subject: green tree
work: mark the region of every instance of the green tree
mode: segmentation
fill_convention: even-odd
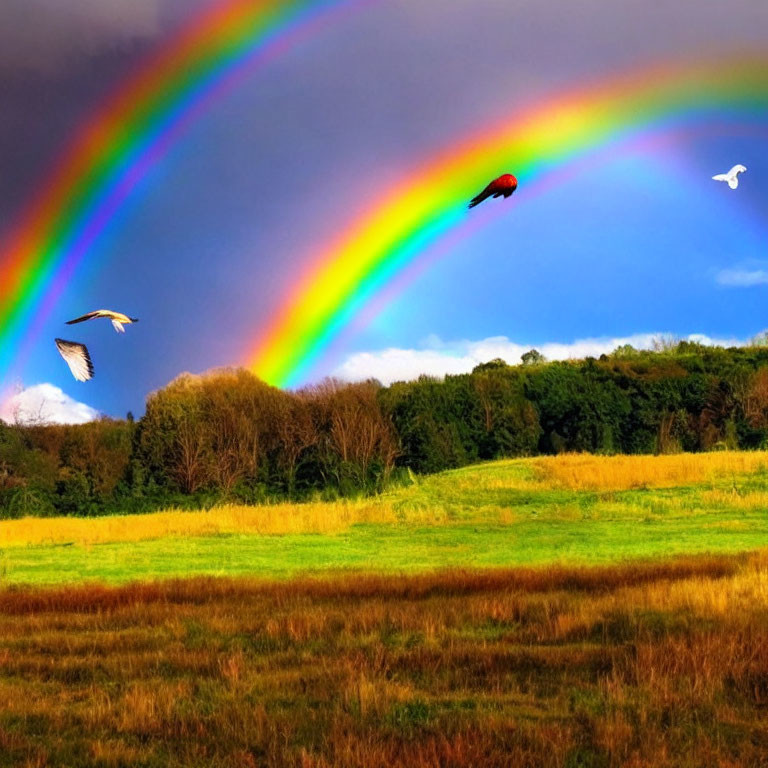
[[[539,351],[534,348],[521,355],[521,360],[523,365],[539,365],[546,362],[546,358]]]

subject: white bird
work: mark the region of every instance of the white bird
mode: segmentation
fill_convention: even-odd
[[[104,309],[100,309],[86,314],[73,320],[67,321],[68,325],[74,324],[97,318],[109,318],[116,331],[120,333],[125,333],[123,325],[138,322],[138,318],[132,318],[122,313]]]
[[[85,345],[79,343],[56,338],[55,342],[59,352],[69,367],[75,379],[82,382],[88,381],[93,377],[94,369],[87,349]]]
[[[718,174],[712,177],[713,180],[727,182],[730,188],[735,190],[738,186],[738,175],[748,169],[743,164],[737,164],[730,169],[727,173],[722,174]]]

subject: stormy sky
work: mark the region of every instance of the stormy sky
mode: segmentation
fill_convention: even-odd
[[[249,74],[192,124],[137,189],[107,232],[88,252],[13,381],[2,383],[18,390],[42,384],[107,415],[142,412],[145,395],[183,371],[242,363],[250,343],[278,309],[319,245],[343,230],[389,186],[410,174],[424,159],[512,113],[516,106],[625,71],[670,59],[683,60],[767,49],[768,5],[762,0],[648,2],[644,0],[382,0],[360,4]],[[701,138],[648,153],[627,150],[591,173],[586,171],[528,202],[522,188],[504,213],[445,252],[378,308],[373,317],[349,330],[311,374],[316,378],[329,374],[391,378],[468,369],[489,349],[514,362],[521,349],[549,345],[551,355],[581,354],[629,337],[641,344],[655,333],[744,341],[768,326],[764,299],[768,284],[768,115],[752,134]],[[2,0],[0,15],[0,238],[6,238],[28,203],[39,192],[68,141],[110,95],[208,2],[167,0]],[[123,339],[104,326],[78,326],[75,336],[90,347],[98,375],[86,385],[74,381],[51,343],[55,336],[73,337],[63,320],[104,305],[141,317]],[[708,178],[738,162],[750,168],[736,197]]]

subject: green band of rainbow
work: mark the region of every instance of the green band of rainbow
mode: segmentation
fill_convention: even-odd
[[[768,120],[768,56],[721,58],[703,63],[657,66],[559,96],[532,108],[516,111],[499,125],[479,131],[421,166],[387,192],[365,214],[345,227],[342,235],[318,250],[310,265],[282,305],[269,327],[260,333],[248,356],[249,366],[265,381],[280,386],[300,385],[335,337],[398,272],[475,214],[467,211],[466,202],[490,180],[504,172],[514,173],[520,181],[519,197],[534,183],[584,155],[634,133],[661,131],[667,123],[716,120],[726,112],[738,120]]]

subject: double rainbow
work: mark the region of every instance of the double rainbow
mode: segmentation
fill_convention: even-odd
[[[565,93],[534,107],[517,110],[498,125],[482,129],[423,164],[390,189],[364,215],[345,225],[340,236],[319,249],[268,327],[262,330],[246,355],[249,365],[268,382],[284,386],[302,382],[335,338],[397,275],[447,237],[472,226],[465,201],[491,178],[507,170],[519,176],[522,192],[562,176],[562,171],[601,151],[630,140],[661,135],[685,125],[703,125],[724,120],[735,126],[768,120],[768,56],[725,58],[699,64],[679,64],[644,69],[629,76]],[[187,124],[213,105],[215,97],[260,63],[269,60],[347,10],[373,0],[221,0],[201,14],[105,103],[71,144],[8,240],[0,246],[0,384],[26,343],[32,340],[78,264],[141,180],[181,136]]]
[[[499,124],[484,128],[426,162],[387,192],[362,216],[346,225],[341,235],[320,248],[267,329],[262,332],[248,354],[249,365],[262,379],[282,387],[302,383],[329,345],[392,279],[448,235],[470,225],[476,211],[467,212],[466,202],[491,179],[503,172],[513,172],[521,182],[517,200],[533,187],[561,174],[563,169],[620,143],[648,140],[686,127],[723,123],[731,127],[768,121],[768,57],[725,58],[702,63],[658,66],[558,96],[532,108],[517,110]]]

